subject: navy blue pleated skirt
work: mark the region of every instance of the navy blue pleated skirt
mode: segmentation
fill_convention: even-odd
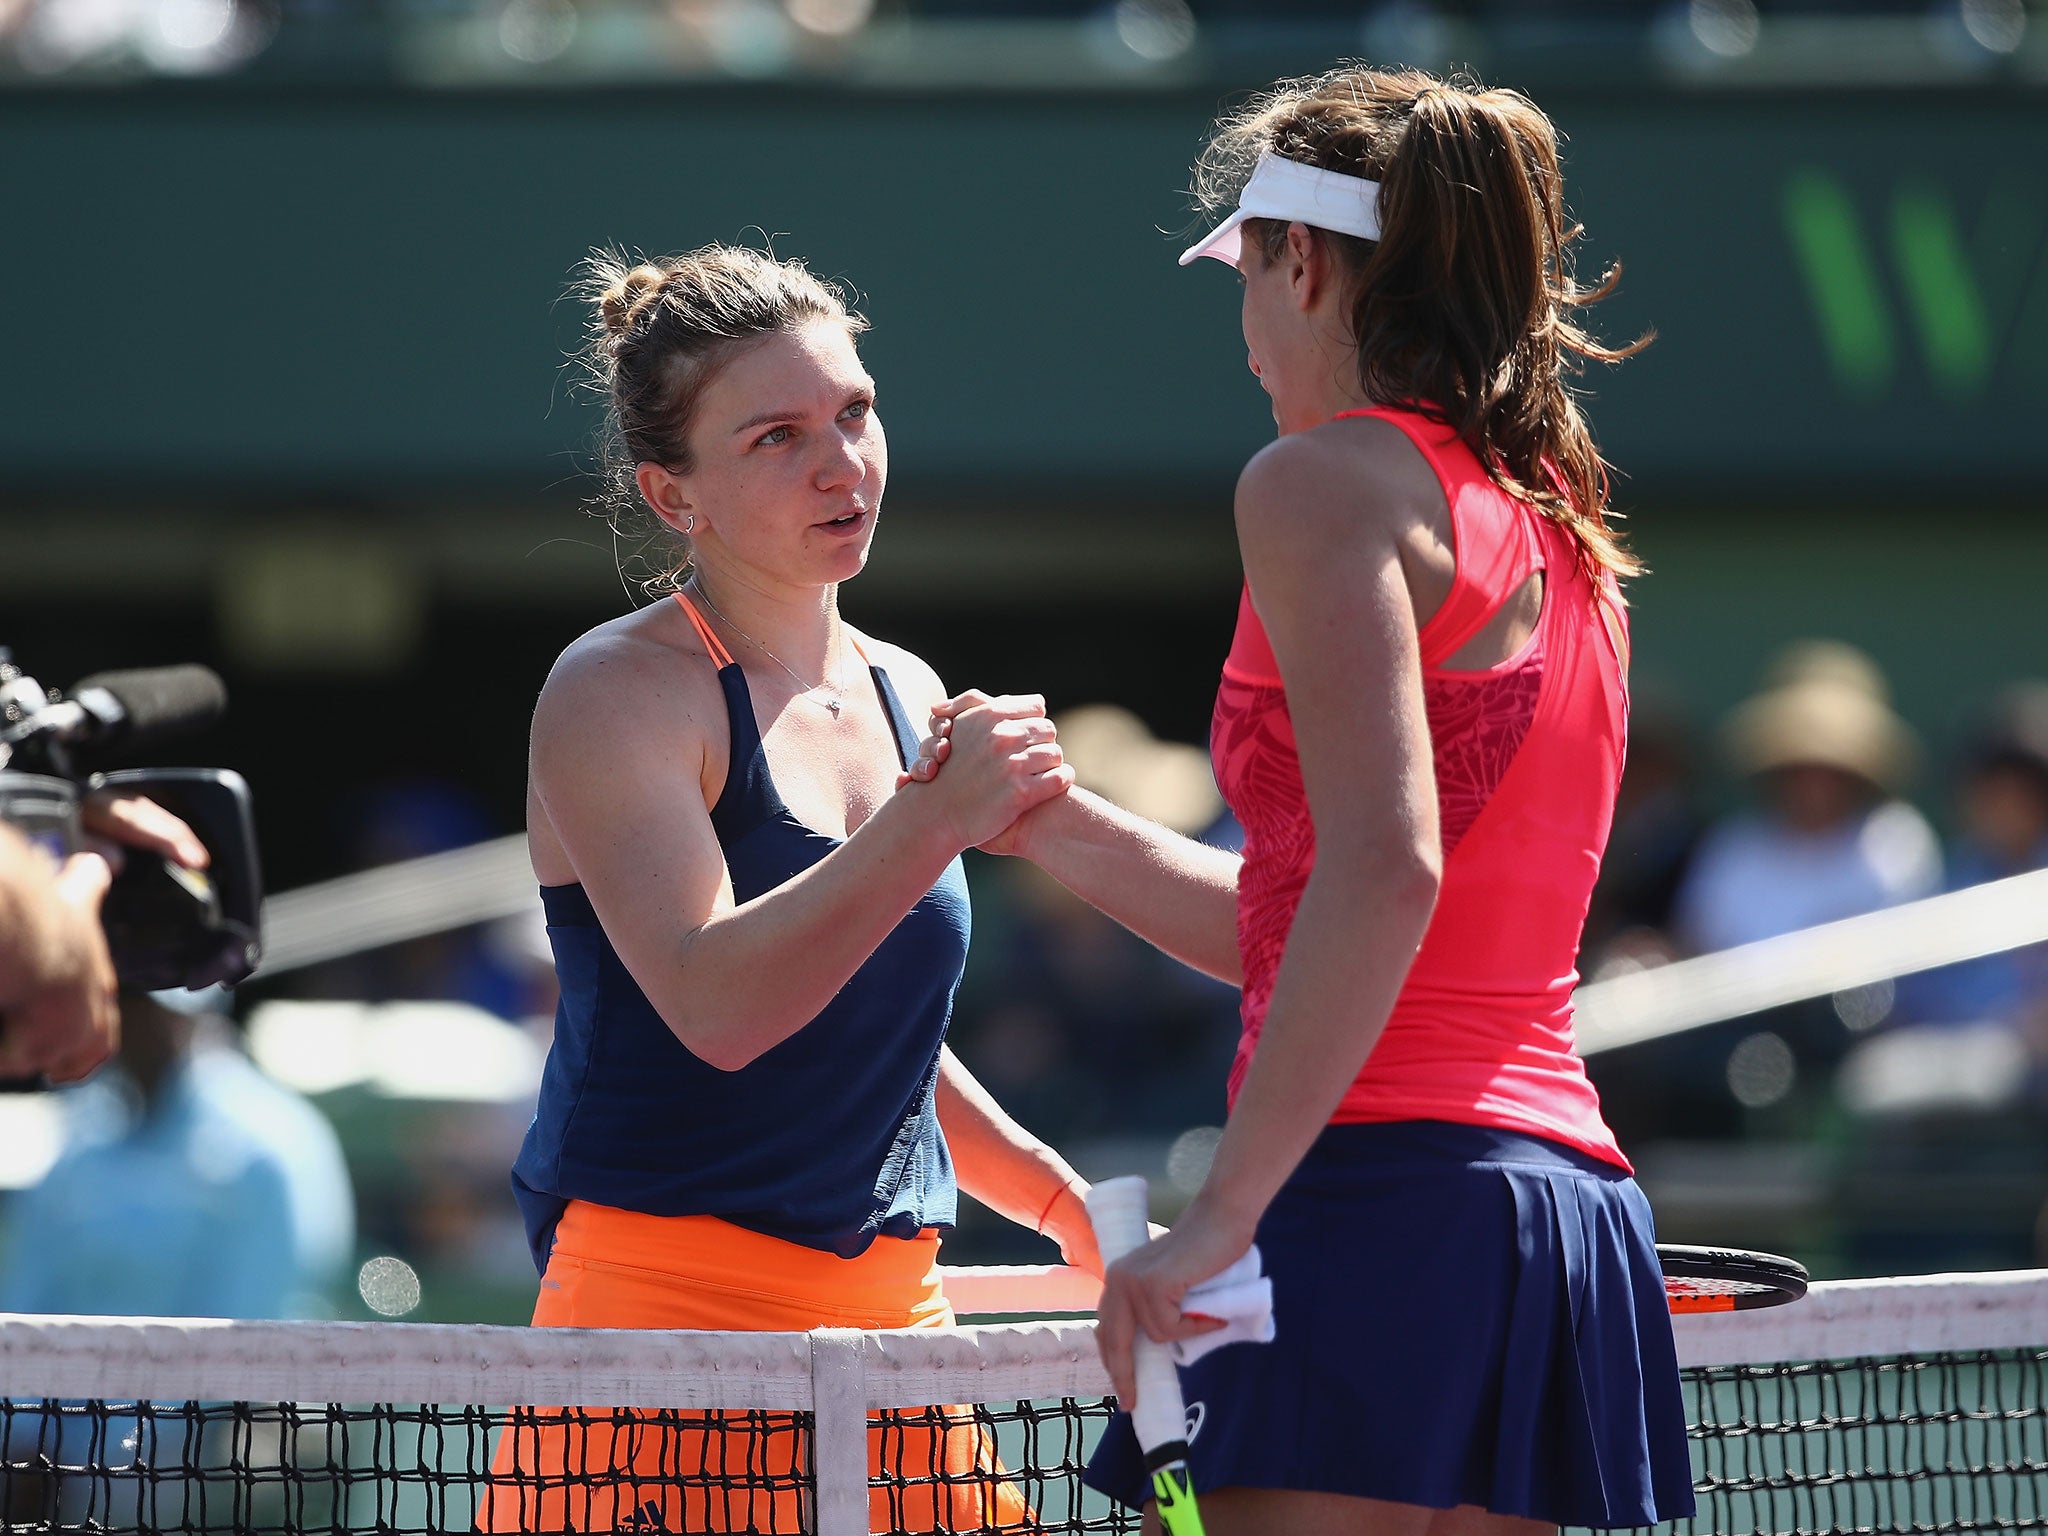
[[[1275,1291],[1276,1341],[1226,1346],[1180,1372],[1190,1420],[1190,1466],[1197,1491],[1226,1487],[1324,1491],[1444,1509],[1466,1504],[1559,1525],[1602,1528],[1646,1525],[1693,1514],[1692,1478],[1677,1364],[1648,1201],[1622,1170],[1555,1142],[1498,1129],[1421,1121],[1329,1127],[1269,1208],[1256,1236]],[[1085,1472],[1087,1483],[1135,1507],[1150,1493],[1128,1417],[1117,1415]]]

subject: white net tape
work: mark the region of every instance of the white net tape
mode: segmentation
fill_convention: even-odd
[[[466,1324],[314,1323],[0,1315],[0,1377],[15,1394],[273,1401],[606,1402],[644,1407],[805,1408],[812,1404],[816,1339],[857,1339],[865,1407],[1104,1394],[1110,1389],[1094,1350],[1092,1321],[1031,1321],[936,1329],[776,1333],[555,1329]],[[1814,1282],[1804,1300],[1767,1310],[1674,1318],[1682,1366],[1753,1364],[2048,1346],[2048,1270]],[[1051,1266],[967,1271],[970,1287],[1002,1310],[1066,1310],[1096,1283],[1075,1271]]]
[[[647,1409],[786,1410],[815,1414],[815,1530],[822,1536],[852,1536],[869,1528],[869,1410],[1104,1397],[1109,1390],[1088,1321],[1036,1321],[927,1330],[724,1333],[348,1323],[294,1323],[0,1316],[0,1377],[10,1398],[176,1403],[615,1404]],[[1804,1301],[1766,1311],[1677,1318],[1681,1363],[1690,1368],[2036,1350],[2048,1347],[2048,1271],[1816,1283]],[[1069,1307],[1093,1285],[1085,1276],[1048,1268],[1022,1272],[976,1271],[962,1277],[970,1305]]]

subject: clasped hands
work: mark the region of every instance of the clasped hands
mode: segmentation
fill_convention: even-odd
[[[941,800],[941,813],[949,818],[962,846],[974,846],[991,853],[1017,853],[1022,826],[1035,810],[1065,794],[1075,781],[1072,768],[1065,763],[1042,695],[991,696],[971,689],[932,707],[928,735],[921,743],[917,759],[898,778],[898,788],[916,785]]]

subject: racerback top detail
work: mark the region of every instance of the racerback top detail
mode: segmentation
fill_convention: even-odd
[[[1579,939],[1613,814],[1626,736],[1626,682],[1615,636],[1627,623],[1612,581],[1593,583],[1565,529],[1497,488],[1453,429],[1409,410],[1378,409],[1344,414],[1374,416],[1400,428],[1431,463],[1449,505],[1457,567],[1450,595],[1419,633],[1445,865],[1432,921],[1379,1041],[1334,1116],[1334,1123],[1430,1119],[1498,1127],[1546,1137],[1626,1168],[1573,1044],[1571,1003]],[[1237,920],[1244,976],[1243,1031],[1229,1085],[1232,1104],[1256,1049],[1293,916],[1315,862],[1315,838],[1283,681],[1247,589],[1216,700],[1210,747],[1218,781],[1245,834]],[[1484,671],[1447,670],[1443,665],[1540,569],[1546,585],[1536,631],[1518,654]]]
[[[934,1102],[941,1051],[970,936],[969,900],[962,864],[957,858],[813,1021],[736,1072],[720,1071],[689,1052],[654,1008],[617,955],[580,884],[541,887],[562,992],[536,1113],[512,1173],[536,1263],[544,1270],[556,1223],[571,1199],[660,1216],[711,1215],[750,1230],[849,1258],[864,1252],[878,1235],[906,1238],[956,1221],[957,1185]],[[799,822],[773,784],[744,672],[708,632],[731,731],[727,781],[710,815],[739,904],[752,900],[818,863],[842,843]],[[871,678],[891,723],[902,762],[914,761],[920,741],[885,671],[870,664]]]

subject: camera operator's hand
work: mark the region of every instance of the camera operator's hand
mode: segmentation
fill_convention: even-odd
[[[75,854],[60,868],[6,827],[0,827],[0,1079],[46,1077],[57,1083],[82,1078],[108,1058],[119,1039],[115,973],[98,915],[112,875],[107,859],[96,853]]]
[[[44,1077],[62,1083],[85,1077],[111,1055],[119,1039],[115,973],[100,920],[100,909],[123,845],[150,850],[187,867],[200,868],[208,862],[207,852],[184,822],[140,795],[101,791],[86,798],[80,821],[105,850],[76,853],[59,867],[9,829],[0,824],[0,1079]]]
[[[87,796],[81,806],[81,820],[85,830],[94,837],[116,845],[126,845],[150,851],[190,869],[205,869],[210,861],[207,850],[185,822],[138,793],[101,789]],[[118,848],[101,850],[113,853],[115,868],[119,867]]]

